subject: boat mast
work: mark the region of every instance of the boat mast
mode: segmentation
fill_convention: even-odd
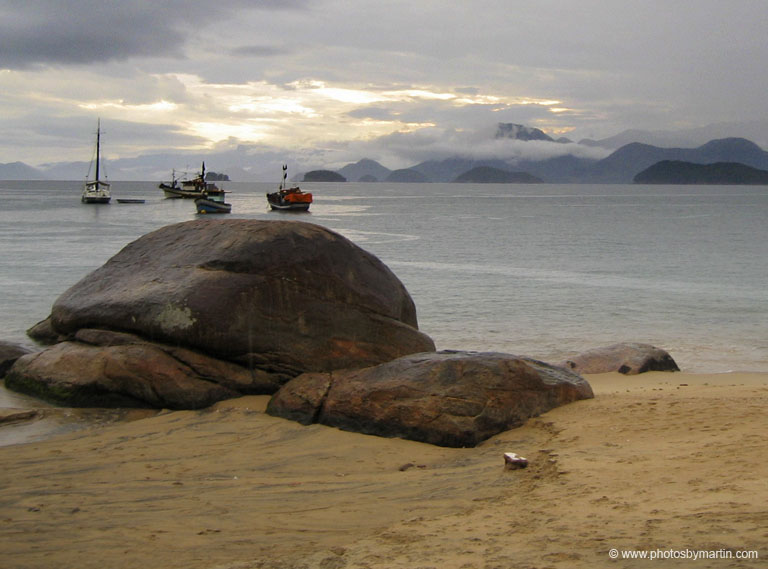
[[[283,173],[283,177],[279,189],[282,190],[284,189],[286,184],[285,184],[287,176],[287,164],[282,165]]]
[[[95,177],[95,181],[99,182],[99,174],[100,152],[100,117],[97,122],[97,129],[96,152],[96,162]]]

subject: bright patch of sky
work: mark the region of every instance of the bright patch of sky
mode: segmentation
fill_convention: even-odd
[[[377,2],[332,0],[173,0],[152,4],[137,0],[115,3],[86,0],[0,0],[0,163],[21,160],[33,165],[58,160],[78,160],[87,155],[96,118],[101,117],[114,156],[221,148],[221,144],[297,149],[318,155],[342,148],[339,160],[365,150],[374,158],[412,155],[407,146],[420,149],[431,140],[435,151],[449,151],[452,142],[463,141],[457,148],[487,146],[499,121],[541,128],[552,136],[602,138],[627,129],[690,129],[715,123],[768,121],[768,76],[762,67],[768,56],[764,30],[767,12],[763,0],[702,0],[686,2],[591,0],[492,1],[458,3],[439,0]]]

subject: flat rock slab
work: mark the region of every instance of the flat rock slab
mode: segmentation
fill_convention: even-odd
[[[204,408],[218,401],[248,394],[273,394],[288,377],[245,368],[236,364],[209,357],[187,349],[146,342],[133,335],[90,329],[78,331],[73,341],[62,342],[39,352],[26,355],[18,359],[5,378],[7,388],[59,404],[74,407],[132,407],[186,409]]]
[[[284,385],[272,398],[266,411],[270,414],[307,424],[318,423],[360,433],[408,439],[449,447],[471,447],[498,433],[523,424],[527,419],[569,402],[594,397],[588,382],[573,372],[528,358],[508,354],[442,351],[405,356],[384,364],[363,369],[303,374]]]
[[[649,344],[635,343],[620,343],[587,351],[566,360],[558,365],[579,373],[590,374],[617,372],[627,375],[633,375],[651,371],[680,371],[672,356],[666,351]]]

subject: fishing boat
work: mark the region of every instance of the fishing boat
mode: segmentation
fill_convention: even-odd
[[[100,180],[100,118],[97,123],[96,149],[95,154],[95,176],[93,180],[86,180],[81,197],[81,202],[89,204],[106,204],[110,203],[111,197],[110,189],[111,185],[105,181]]]
[[[269,204],[272,210],[289,211],[308,211],[313,199],[312,193],[304,192],[298,187],[286,188],[287,169],[287,165],[283,165],[283,177],[277,192],[267,193],[266,196]]]
[[[225,196],[226,192],[222,189],[218,188],[215,184],[207,184],[207,187],[204,191],[202,197],[195,199],[195,203],[198,214],[217,213],[230,213],[232,208],[231,204],[225,202]]]
[[[205,192],[209,186],[214,186],[214,184],[210,184],[205,181],[205,164],[203,161],[201,171],[195,178],[188,180],[180,180],[176,178],[174,169],[172,172],[172,180],[170,184],[163,182],[159,183],[159,188],[163,191],[166,198],[173,199],[185,198],[190,199],[196,199],[203,198]]]

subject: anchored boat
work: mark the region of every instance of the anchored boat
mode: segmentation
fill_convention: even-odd
[[[195,199],[195,203],[198,214],[217,213],[230,213],[232,208],[231,204],[225,202],[225,196],[226,192],[222,189],[218,188],[215,184],[209,183],[203,193],[202,197]]]
[[[185,198],[190,199],[194,199],[203,198],[206,191],[210,188],[215,188],[215,184],[205,182],[205,164],[203,161],[201,171],[195,178],[188,180],[180,180],[175,177],[175,169],[172,173],[172,180],[170,184],[162,182],[158,186],[163,192],[166,198],[173,199]]]
[[[283,165],[283,178],[281,183],[277,192],[267,193],[266,196],[269,204],[272,210],[303,211],[308,211],[313,199],[312,193],[304,192],[298,187],[286,188],[287,169],[287,165]]]
[[[100,118],[97,123],[96,149],[95,156],[95,178],[92,180],[86,180],[81,197],[81,202],[91,204],[106,204],[110,203],[111,197],[110,189],[111,185],[105,181],[100,180]]]

